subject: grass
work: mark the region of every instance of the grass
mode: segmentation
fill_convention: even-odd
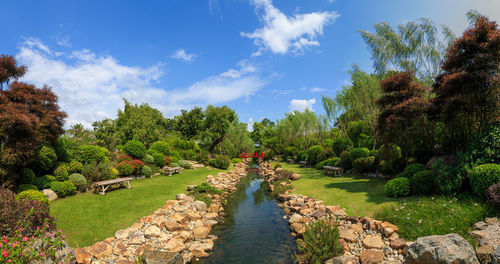
[[[295,187],[295,193],[309,196],[324,201],[326,205],[340,205],[345,208],[349,215],[368,216],[373,216],[377,210],[385,206],[396,205],[397,199],[384,196],[384,185],[386,181],[381,179],[369,178],[354,174],[345,175],[341,177],[333,177],[325,175],[319,170],[312,168],[300,168],[299,165],[293,164],[281,163],[284,169],[292,171],[301,175],[301,179],[297,180],[292,183]]]
[[[73,247],[83,247],[91,245],[106,238],[113,236],[116,230],[127,228],[142,217],[149,215],[164,204],[167,200],[174,199],[178,193],[186,193],[186,185],[200,184],[205,181],[206,176],[210,174],[214,175],[223,170],[213,170],[205,168],[194,170],[184,170],[182,174],[176,174],[171,177],[163,176],[131,181],[132,189],[119,189],[107,191],[105,196],[99,195],[92,192],[80,193],[76,195],[50,202],[51,214],[56,217],[57,228],[62,229],[67,238],[66,241]]]

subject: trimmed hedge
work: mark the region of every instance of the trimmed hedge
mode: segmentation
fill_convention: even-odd
[[[132,141],[128,141],[124,146],[124,149],[126,153],[134,158],[139,159],[143,159],[147,152],[145,145],[144,147],[144,144],[139,141],[135,140],[130,140]]]
[[[80,162],[76,160],[71,160],[68,165],[68,172],[69,174],[78,173],[82,173],[83,169],[83,164]]]
[[[38,190],[37,186],[36,186],[32,184],[22,184],[20,185],[16,188],[16,192],[19,193],[20,193],[27,190],[34,190],[38,191]]]
[[[384,191],[387,196],[392,197],[401,197],[408,196],[410,193],[410,182],[408,178],[400,177],[402,178],[397,178],[389,180],[385,185],[384,187]]]
[[[486,190],[491,186],[495,184],[500,183],[500,164],[488,163],[490,164],[485,164],[474,167],[470,173],[469,178],[473,192],[480,197],[486,197]]]
[[[44,175],[44,176],[36,178],[34,181],[34,185],[40,190],[46,189],[50,188],[50,184],[54,181],[56,181],[56,179],[54,176],[50,175]]]
[[[50,188],[52,190],[59,196],[57,197],[63,197],[74,194],[76,190],[76,188],[74,184],[70,181],[61,181],[63,182],[57,181],[55,181],[51,183]]]
[[[144,166],[141,171],[143,175],[147,178],[149,178],[152,174],[152,169],[148,166]]]
[[[426,169],[424,164],[416,163],[412,163],[414,164],[409,164],[402,172],[397,175],[397,177],[402,177],[411,178],[415,173]]]
[[[370,150],[366,148],[354,148],[356,149],[352,149],[349,153],[349,158],[352,164],[354,165],[354,161],[360,158],[365,158],[369,156],[370,154]]]
[[[57,181],[63,181],[68,180],[69,173],[68,172],[68,165],[64,163],[62,164],[60,164],[54,171],[54,176],[55,176]]]
[[[334,157],[320,162],[316,164],[316,169],[321,170],[323,169],[323,166],[336,166],[337,162],[341,159],[338,157]]]
[[[162,167],[166,164],[166,156],[163,154],[158,152],[154,152],[152,155],[152,156],[154,159],[154,164],[159,167],[161,168]]]
[[[69,176],[69,181],[73,183],[77,189],[81,191],[85,190],[86,186],[87,186],[87,182],[86,178],[82,174],[74,173]]]
[[[412,193],[415,194],[429,194],[433,192],[434,190],[434,175],[432,171],[430,170],[422,170],[424,171],[419,171],[414,174],[413,175],[410,180]],[[404,178],[406,177],[401,177]]]
[[[171,151],[171,147],[170,146],[167,142],[163,141],[157,141],[153,143],[149,149],[150,152],[152,153],[156,152],[160,153],[164,155],[169,155]]]
[[[28,199],[42,202],[43,203],[48,203],[48,197],[44,194],[41,192],[37,190],[25,190],[18,194],[16,197],[17,200],[22,199]]]
[[[83,164],[87,164],[95,162],[98,163],[108,161],[109,151],[105,148],[94,145],[85,145],[78,148],[77,160]]]

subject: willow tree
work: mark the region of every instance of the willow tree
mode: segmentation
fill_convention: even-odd
[[[371,52],[375,72],[382,75],[392,71],[400,71],[411,70],[415,72],[418,79],[425,85],[431,85],[435,76],[440,73],[440,65],[447,47],[451,44],[455,37],[451,30],[446,26],[441,26],[441,30],[429,19],[423,18],[415,22],[409,22],[398,25],[396,30],[387,22],[381,22],[373,25],[375,32],[364,31],[360,31],[362,36]]]
[[[311,146],[317,144],[320,140],[323,129],[321,121],[315,113],[307,109],[303,112],[296,111],[289,113],[287,113],[284,118],[278,121],[276,128],[277,136],[279,139],[282,146],[290,146],[294,145],[303,149],[307,149]]]
[[[208,140],[209,144],[208,151],[212,154],[216,146],[224,141],[230,128],[231,124],[237,117],[234,111],[230,108],[226,106],[216,107],[210,105],[205,109],[204,132],[204,137]]]

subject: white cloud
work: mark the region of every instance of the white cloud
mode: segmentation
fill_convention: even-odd
[[[314,111],[313,109],[313,105],[316,103],[316,99],[314,98],[307,100],[294,99],[290,101],[290,103],[289,108],[290,112],[297,111],[303,112],[306,109],[310,109],[308,110]]]
[[[247,125],[247,131],[251,132],[253,131],[253,127],[254,121],[252,117],[251,116],[248,120]]]
[[[171,57],[172,58],[186,61],[187,62],[192,62],[195,60],[196,56],[196,54],[188,54],[184,49],[180,49],[176,51]]]
[[[59,96],[59,103],[62,109],[68,113],[67,126],[79,122],[89,127],[93,121],[115,117],[118,109],[123,107],[122,97],[134,103],[147,103],[163,112],[167,117],[178,113],[182,109],[188,109],[194,106],[223,103],[249,96],[264,86],[266,82],[261,79],[256,68],[243,61],[237,67],[219,75],[211,76],[184,89],[167,90],[159,87],[159,81],[163,74],[161,63],[146,68],[122,65],[117,59],[110,56],[97,55],[89,50],[74,51],[68,54],[59,53],[51,50],[39,40],[31,38],[25,40],[16,56],[19,62],[27,66],[29,70],[22,79],[40,86],[46,84],[52,87],[54,92]]]
[[[309,90],[309,91],[314,93],[326,91],[324,90],[326,89],[318,87],[314,87]]]
[[[56,36],[56,43],[60,46],[67,47],[71,47],[71,45],[70,40],[68,35],[63,35],[65,36]]]
[[[269,50],[273,53],[280,54],[285,54],[289,52],[295,53],[299,53],[311,46],[320,46],[319,42],[316,40],[317,36],[323,34],[323,27],[330,22],[333,22],[339,15],[335,12],[314,12],[306,14],[296,14],[292,17],[288,17],[273,5],[271,0],[251,0],[258,10],[263,10],[263,14],[260,18],[263,23],[263,27],[258,29],[251,33],[241,33],[242,36],[254,39],[254,42],[259,48],[252,56],[260,56],[264,50]]]

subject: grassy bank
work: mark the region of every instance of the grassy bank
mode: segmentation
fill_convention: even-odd
[[[116,230],[126,228],[144,216],[148,215],[163,205],[168,199],[175,199],[176,194],[186,192],[186,185],[199,184],[205,181],[206,176],[210,174],[214,175],[222,170],[212,170],[204,168],[195,170],[184,170],[182,174],[176,174],[172,177],[164,176],[159,176],[147,179],[131,181],[132,189],[119,189],[108,191],[105,196],[87,192],[50,202],[51,214],[55,216],[58,228],[63,230],[71,247],[84,247],[113,236]]]

